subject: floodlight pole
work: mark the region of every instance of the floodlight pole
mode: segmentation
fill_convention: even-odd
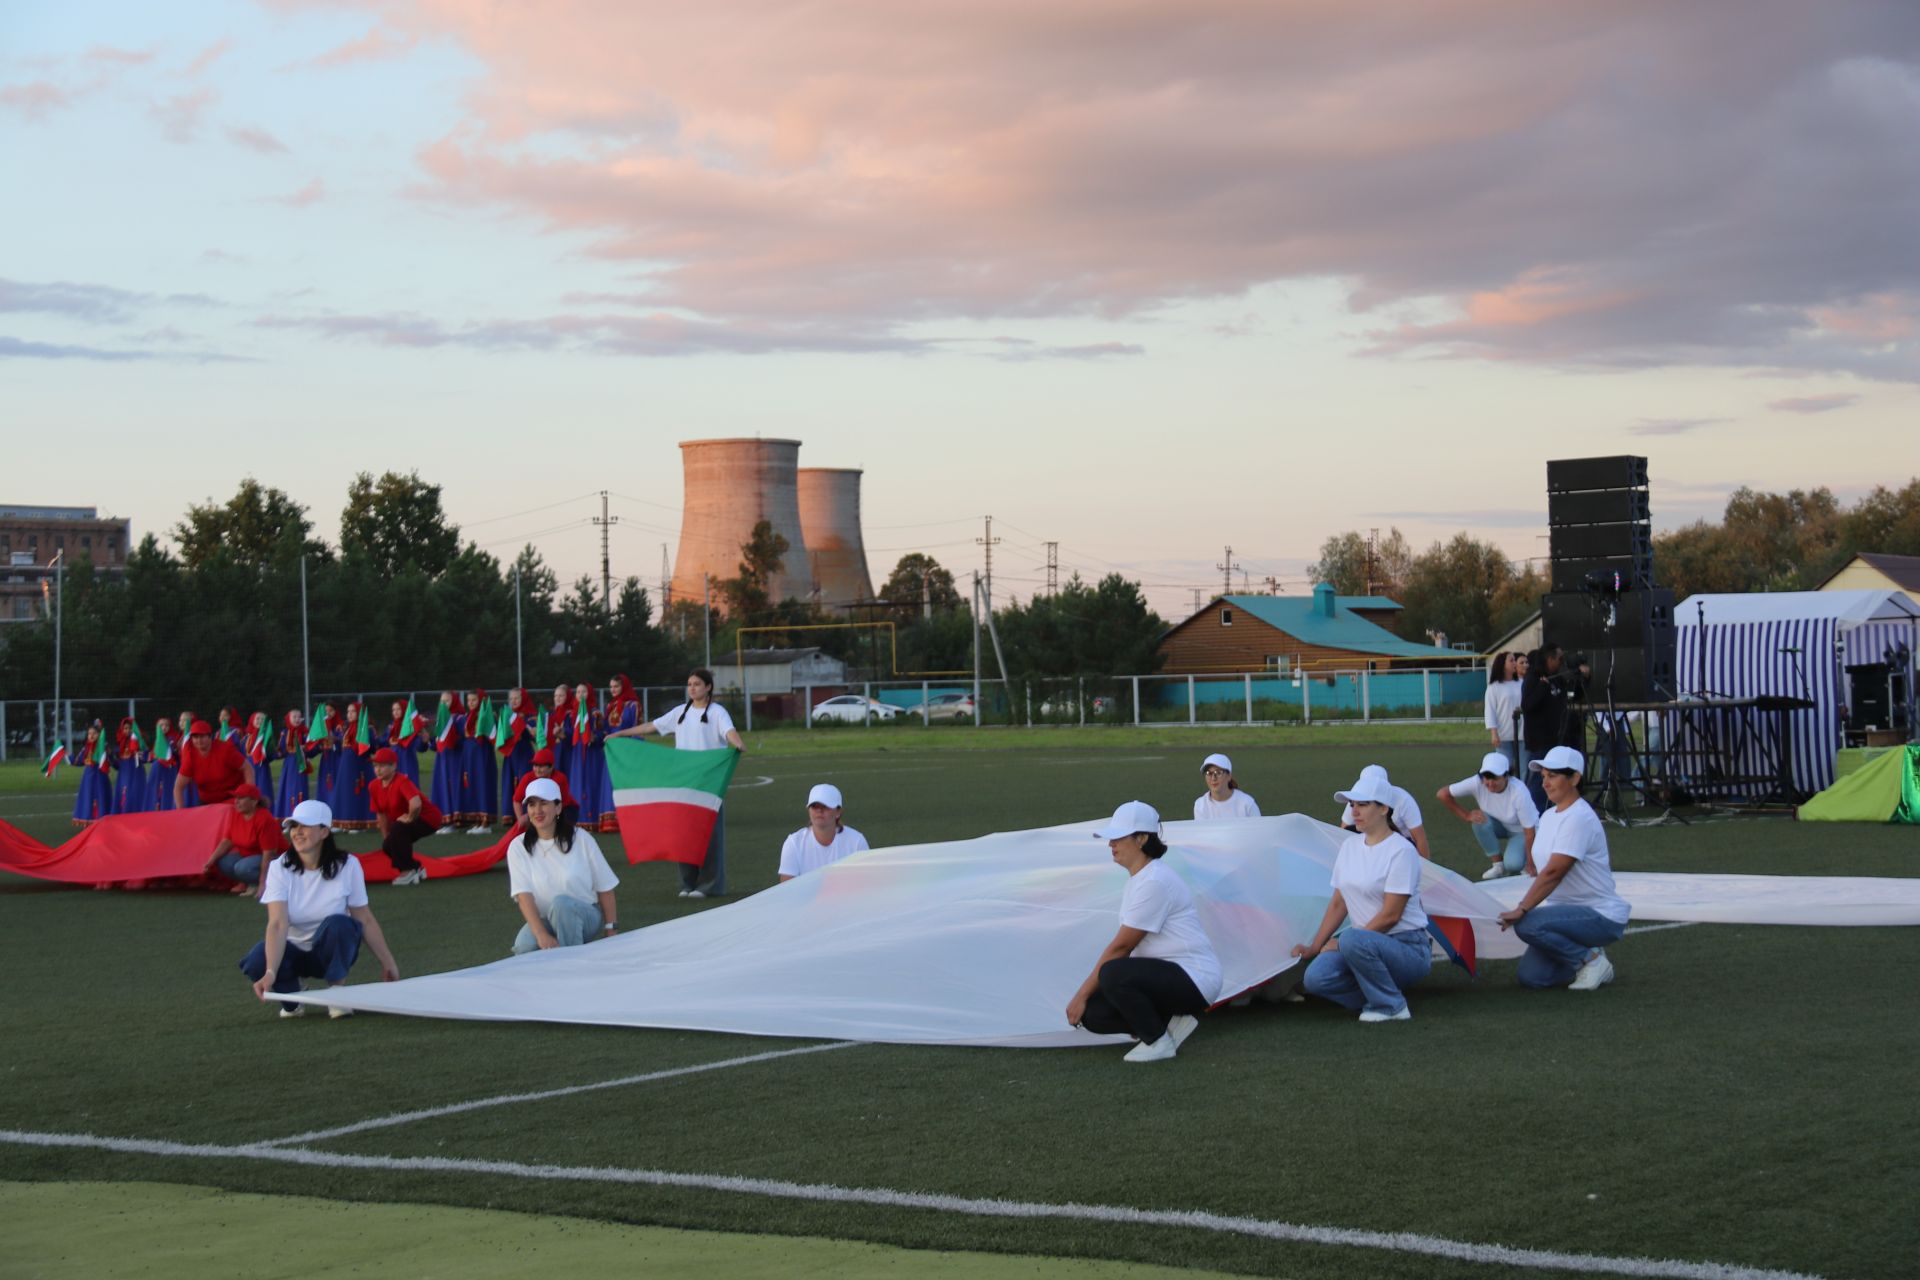
[[[703,627],[705,660],[702,667],[711,670],[711,576],[703,571]]]
[[[515,615],[516,627],[516,687],[524,687],[523,641],[522,630],[521,577],[519,560],[516,560],[514,567]]]
[[[302,640],[303,688],[302,709],[306,709],[312,706],[311,691],[306,562],[307,557],[303,554],[300,561],[301,636]]]
[[[48,564],[56,573],[55,596],[55,608],[56,636],[53,675],[56,725],[65,727],[56,731],[60,741],[65,742],[71,738],[70,716],[63,715],[61,697],[62,653],[63,641],[62,633],[64,549],[58,552]]]

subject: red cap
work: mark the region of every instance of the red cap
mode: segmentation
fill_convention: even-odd
[[[213,731],[209,723],[204,720],[196,719],[191,724],[189,736],[211,735]]]
[[[542,765],[551,766],[555,764],[554,752],[546,747],[535,752],[531,760],[532,765]]]
[[[233,791],[231,797],[233,799],[251,798],[257,800],[262,800],[263,796],[258,787],[250,783],[244,783]]]
[[[375,751],[372,755],[372,761],[376,764],[397,764],[397,754],[390,748],[383,747]]]

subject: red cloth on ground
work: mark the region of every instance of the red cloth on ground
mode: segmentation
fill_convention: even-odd
[[[105,816],[57,847],[49,846],[0,821],[0,870],[45,880],[89,885],[168,877],[198,877],[233,813],[230,807],[215,805],[172,811]]]
[[[222,837],[232,842],[235,852],[243,856],[258,854],[285,852],[288,846],[279,822],[265,803],[259,803],[251,817],[243,817],[236,807],[230,805],[227,824],[221,833]]]
[[[410,779],[396,772],[391,780],[384,782],[376,776],[368,784],[368,796],[371,809],[376,816],[384,816],[397,823],[407,819],[413,798],[420,796],[422,803],[420,819],[437,829],[446,820],[439,809],[423,796],[418,786]]]
[[[566,773],[556,769],[549,776],[550,780],[554,781],[560,789],[562,806],[578,803],[571,792]],[[516,785],[513,798],[515,805],[524,808],[526,790],[529,784],[539,776],[530,770],[521,776]]]
[[[216,739],[206,754],[190,747],[181,756],[180,775],[197,787],[201,805],[216,804],[230,799],[234,790],[247,781],[246,764],[240,751],[230,742]]]

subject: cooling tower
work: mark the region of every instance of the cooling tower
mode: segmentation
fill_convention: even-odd
[[[799,516],[811,563],[812,581],[822,607],[829,609],[872,599],[874,595],[864,549],[860,516],[860,469],[804,468],[797,471]]]
[[[766,520],[788,543],[782,571],[769,586],[774,601],[790,597],[805,599],[811,589],[809,556],[799,513],[796,478],[799,440],[754,438],[682,441],[684,485],[683,516],[672,585],[675,600],[701,601],[703,572],[716,581],[737,576],[742,548],[757,521]]]

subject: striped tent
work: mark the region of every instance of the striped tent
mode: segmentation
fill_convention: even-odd
[[[1843,746],[1843,708],[1850,698],[1846,666],[1881,661],[1887,649],[1905,645],[1911,653],[1920,653],[1920,606],[1902,592],[1883,590],[1696,595],[1677,606],[1676,686],[1679,698],[1744,698],[1772,695],[1803,697],[1816,704],[1811,710],[1790,713],[1793,746],[1792,777],[1809,795],[1827,788],[1834,780],[1835,753]]]

